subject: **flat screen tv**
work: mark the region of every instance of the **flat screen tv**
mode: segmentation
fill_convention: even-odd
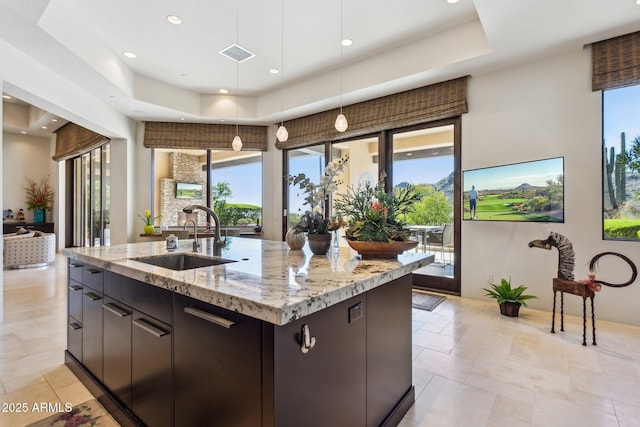
[[[477,221],[555,222],[564,222],[564,157],[553,158],[463,171],[463,219]]]
[[[176,182],[176,199],[202,199],[203,195],[203,184],[197,183]]]

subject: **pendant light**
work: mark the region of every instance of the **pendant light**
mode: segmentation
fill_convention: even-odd
[[[283,122],[283,118],[284,114],[283,109],[283,96],[284,98],[283,90],[284,60],[284,0],[281,0],[281,71],[280,69],[281,79],[280,91],[281,97],[281,124],[278,128],[276,134],[277,140],[281,142],[287,141],[288,137],[288,132]]]
[[[342,67],[343,47],[342,41],[343,39],[343,5],[342,0],[340,2],[340,111],[337,117],[334,125],[336,130],[339,132],[345,132],[348,127],[348,123],[346,118],[342,111],[343,105],[342,99],[343,93],[343,71]]]
[[[240,151],[243,145],[242,141],[239,135],[239,120],[238,107],[239,77],[238,79],[239,71],[239,61],[236,60],[236,100],[236,134],[232,142],[232,147],[234,151]],[[237,2],[236,17],[236,45],[239,45],[239,5]]]

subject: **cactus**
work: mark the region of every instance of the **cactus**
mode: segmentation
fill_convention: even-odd
[[[626,200],[626,165],[627,161],[626,154],[626,148],[625,133],[622,131],[620,145],[621,143],[621,149],[620,153],[615,158],[615,187],[616,193],[615,195],[617,204],[619,205],[623,204]]]
[[[616,201],[614,185],[612,177],[614,169],[615,150],[614,146],[610,148],[610,156],[607,155],[607,149],[605,144],[603,140],[603,159],[604,165],[603,165],[605,173],[604,174],[604,189],[605,195],[604,199],[605,205],[605,209],[617,209],[618,207]]]

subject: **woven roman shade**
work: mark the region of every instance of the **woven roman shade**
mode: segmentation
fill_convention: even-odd
[[[144,146],[148,148],[179,149],[199,149],[232,150],[231,144],[236,132],[236,125],[228,125],[193,123],[149,122],[145,122]],[[237,128],[243,143],[242,151],[267,151],[267,126],[242,125]]]
[[[73,123],[67,123],[56,131],[56,150],[52,160],[58,161],[62,161],[88,152],[110,141],[110,139],[83,127]]]
[[[592,91],[602,90],[638,84],[640,84],[640,32],[633,33],[598,42],[592,45]]]
[[[289,134],[288,140],[284,142],[276,141],[276,147],[280,149],[298,148],[328,141],[332,141],[354,137],[390,129],[398,128],[458,116],[468,111],[466,98],[467,82],[467,76],[362,102],[343,107],[343,112],[347,118],[349,126],[346,132],[340,133],[335,130],[334,121],[339,112],[337,108],[284,122]]]

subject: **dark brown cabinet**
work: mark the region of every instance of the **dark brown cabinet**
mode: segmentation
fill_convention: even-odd
[[[88,264],[82,264],[81,272],[82,276],[83,297],[82,300],[82,361],[85,366],[98,380],[102,381],[103,369],[103,311],[102,306],[104,297],[103,292],[104,270]],[[73,277],[77,277],[76,267],[74,271]]]
[[[102,381],[103,341],[103,293],[84,285],[83,291],[82,328],[82,363],[98,380]]]
[[[134,312],[132,324],[131,408],[138,418],[146,425],[150,427],[173,426],[173,398],[172,343],[171,326],[139,312]]]
[[[273,375],[275,399],[273,425],[280,427],[315,426],[366,426],[367,368],[366,351],[367,311],[365,295],[348,300],[283,326],[274,326],[273,355]],[[304,353],[301,347],[307,333],[311,342],[315,338],[315,345]]]
[[[132,325],[131,321],[133,313],[132,309],[126,305],[109,297],[105,297],[103,308],[104,333],[103,338],[103,383],[126,407],[131,408],[131,385]]]
[[[20,228],[24,228],[30,230],[36,230],[47,233],[54,233],[55,223],[18,223],[20,222],[13,223],[8,223],[3,223],[3,234],[14,233]]]
[[[414,401],[411,373],[411,275],[405,276],[282,326],[275,325],[83,263],[69,261],[69,302],[68,365],[123,425],[145,425],[149,427],[169,427],[214,426],[219,427],[396,426]]]
[[[180,295],[175,294],[174,319],[175,384],[176,426],[254,427],[262,425],[262,412],[261,321]]]

